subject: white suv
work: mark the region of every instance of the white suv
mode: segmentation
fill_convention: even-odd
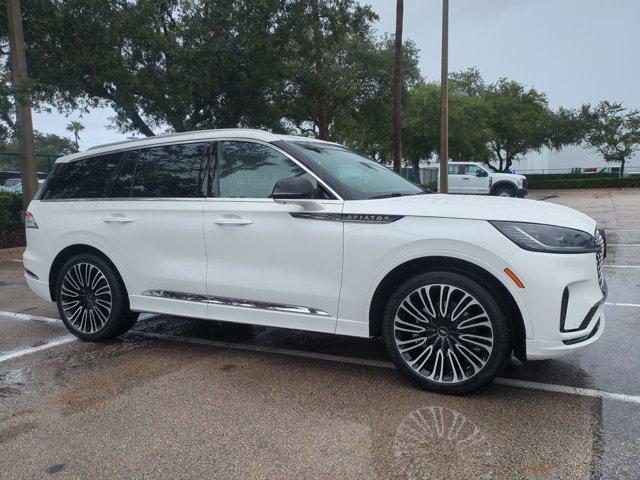
[[[490,166],[485,164],[470,162],[450,162],[448,165],[448,181],[449,193],[461,194],[488,195],[508,197],[517,197],[524,198],[527,194],[527,190],[528,186],[526,177],[522,175],[501,172]]]
[[[364,337],[384,336],[391,359],[408,378],[430,390],[455,393],[467,392],[492,380],[513,352],[521,359],[551,358],[573,352],[598,340],[604,328],[603,303],[607,292],[601,269],[606,245],[592,218],[559,205],[518,199],[469,197],[429,194],[379,164],[334,143],[251,130],[217,130],[162,136],[105,146],[58,159],[54,170],[25,215],[28,245],[24,255],[25,276],[32,290],[46,300],[56,301],[63,322],[81,340],[104,341],[128,331],[141,311]]]

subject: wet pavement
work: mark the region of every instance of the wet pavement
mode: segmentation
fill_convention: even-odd
[[[53,346],[48,345],[68,335],[58,318],[56,307],[36,299],[24,282],[18,251],[0,251],[0,310],[29,316],[0,314],[0,477],[5,478],[476,478],[640,478],[640,356],[637,345],[640,304],[640,189],[614,191],[532,192],[531,197],[574,207],[596,218],[608,231],[609,250],[606,265],[610,294],[606,311],[607,326],[601,340],[585,351],[556,360],[522,363],[512,359],[501,380],[470,396],[455,397],[426,393],[407,383],[390,365],[381,341],[227,324],[174,317],[145,315],[127,336],[104,345],[73,341]],[[520,388],[503,384],[513,379],[524,382]],[[41,349],[24,355],[25,349]]]

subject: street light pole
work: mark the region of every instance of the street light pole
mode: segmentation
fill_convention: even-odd
[[[402,52],[403,18],[403,0],[397,0],[396,7],[396,17],[394,70],[393,79],[393,119],[394,141],[394,152],[393,167],[396,172],[401,173],[402,145]]]
[[[440,151],[440,193],[448,193],[448,99],[448,34],[449,0],[443,0],[442,25],[442,43],[441,66],[441,128]]]
[[[35,195],[38,188],[32,119],[29,97],[25,90],[28,81],[24,38],[21,13],[20,0],[6,0],[7,20],[10,44],[10,54],[12,81],[14,92],[16,115],[16,130],[21,168],[22,194],[24,212],[29,204]]]

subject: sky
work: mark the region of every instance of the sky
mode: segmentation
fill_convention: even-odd
[[[640,108],[640,27],[640,0],[450,0],[450,24],[449,67],[451,72],[476,66],[487,81],[494,81],[501,77],[508,77],[545,92],[552,106],[578,107],[584,103],[595,103],[604,99],[622,102],[631,108]],[[404,0],[404,38],[411,38],[420,50],[420,68],[426,80],[440,80],[441,0]],[[96,109],[87,114],[73,114],[68,117],[54,112],[49,114],[34,113],[34,127],[41,132],[72,136],[64,129],[69,120],[79,120],[87,127],[81,134],[81,149],[108,142],[126,139],[127,135],[108,128],[109,118],[114,113],[107,109]],[[375,26],[379,33],[395,31],[395,0],[359,0],[364,4],[369,4],[380,17]]]

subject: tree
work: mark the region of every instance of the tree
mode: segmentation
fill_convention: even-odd
[[[63,155],[77,152],[76,143],[72,140],[66,137],[62,137],[55,134],[48,134],[42,133],[36,130],[34,133],[34,141],[36,154]],[[1,143],[0,141],[0,151],[11,153],[17,153],[18,146],[15,142]]]
[[[492,84],[486,84],[476,68],[449,74],[449,157],[456,161],[498,162],[500,171],[507,171],[514,161],[531,150],[538,151],[544,147],[559,149],[566,145],[580,143],[585,134],[585,123],[579,114],[571,109],[560,108],[554,112],[549,106],[545,95],[532,88],[528,88],[512,80],[502,79]],[[428,159],[437,152],[440,117],[439,105],[440,92],[436,83],[421,84],[411,93],[405,121],[407,130],[406,154],[415,166],[420,159]]]
[[[363,49],[359,54],[360,58],[358,62],[365,78],[363,93],[350,107],[335,119],[331,134],[332,139],[349,146],[384,163],[392,164],[394,148],[393,109],[393,76],[395,57],[394,36],[385,36],[374,44],[373,48]],[[418,66],[418,51],[412,40],[406,40],[403,45],[402,72],[402,96],[403,108],[407,107],[409,93],[422,80]]]
[[[394,139],[394,170],[400,172],[402,157],[402,38],[404,5],[402,0],[397,0],[396,9],[395,51],[394,62],[393,117]]]
[[[80,140],[79,132],[85,129],[84,125],[81,122],[77,121],[72,121],[67,124],[66,129],[68,131],[73,133],[75,141],[76,149],[79,150],[79,138]]]
[[[600,153],[606,162],[620,163],[620,174],[623,175],[626,161],[630,159],[636,151],[640,150],[640,110],[628,110],[619,103],[615,102],[602,101],[597,106],[585,105],[581,108],[581,115],[587,127],[585,138],[586,144]]]
[[[145,0],[71,0],[63,2],[52,0],[35,0],[24,6],[25,23],[32,77],[36,80],[33,91],[62,110],[86,109],[106,104],[116,111],[114,125],[123,131],[137,131],[149,136],[160,130],[184,131],[192,129],[242,126],[283,129],[274,99],[282,87],[282,66],[290,21],[283,8],[284,0],[243,1],[225,2],[210,0],[169,0],[161,2]]]
[[[546,96],[533,88],[528,88],[517,82],[503,78],[488,86],[481,96],[488,104],[490,114],[487,123],[492,132],[492,137],[489,142],[499,164],[499,170],[506,171],[510,168],[514,160],[532,150],[538,151],[547,144],[550,113]]]
[[[337,123],[358,109],[360,104],[371,96],[373,79],[367,63],[378,47],[372,29],[372,21],[378,18],[369,7],[362,6],[353,0],[301,0],[291,2],[287,8],[288,34],[284,67],[284,83],[283,94],[279,96],[281,112],[286,123],[296,132],[327,139],[335,132]]]

